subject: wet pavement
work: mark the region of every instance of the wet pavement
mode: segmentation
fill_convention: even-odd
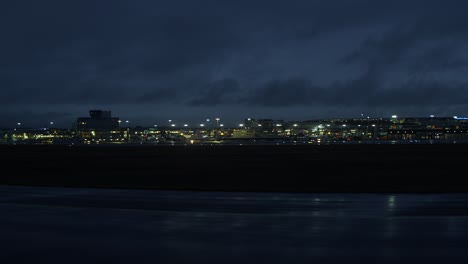
[[[468,263],[468,193],[428,194],[302,193],[202,192],[68,188],[30,187],[22,186],[0,186],[0,263],[19,263],[30,262],[53,263],[271,263]]]

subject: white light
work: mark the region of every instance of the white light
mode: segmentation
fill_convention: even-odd
[[[258,124],[258,127],[261,127],[262,125],[263,124]]]
[[[210,122],[210,119],[206,119],[207,122]]]
[[[129,123],[129,120],[124,121],[127,123]]]
[[[325,125],[328,127],[330,127],[330,124]]]
[[[188,124],[184,124],[184,127],[188,127]]]
[[[392,115],[392,118],[395,119],[397,118],[397,115]]]
[[[224,124],[220,124],[220,127],[224,127]]]
[[[200,124],[200,127],[204,127],[205,125],[204,124]]]
[[[19,122],[16,124],[19,126],[22,124]]]
[[[248,121],[251,121],[251,118],[247,118]]]
[[[218,117],[214,119],[217,121],[220,121],[220,118]]]
[[[346,127],[346,124],[341,125],[344,127]]]
[[[276,124],[277,127],[283,126],[280,124]]]
[[[361,125],[358,125],[358,127],[361,127]]]
[[[172,128],[173,127],[177,126],[175,124],[171,124]]]
[[[170,120],[169,118],[168,122],[172,122],[171,118]]]
[[[297,124],[293,124],[294,127],[297,127],[299,125]]]
[[[454,119],[458,119],[458,116],[453,116]]]
[[[245,125],[243,124],[239,124],[240,127],[243,127]]]
[[[372,123],[372,127],[375,127],[377,125],[373,124]]]
[[[50,125],[53,125],[55,123],[52,121],[51,120]]]
[[[434,115],[430,115],[431,118],[434,118],[436,116]]]
[[[154,126],[155,127],[157,127],[156,123]]]

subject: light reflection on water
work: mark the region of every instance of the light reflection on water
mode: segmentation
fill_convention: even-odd
[[[38,260],[50,263],[58,263],[66,259],[66,263],[80,263],[96,260],[120,263],[133,261],[153,263],[207,262],[216,263],[262,262],[273,263],[354,263],[468,263],[468,194],[339,194],[268,193],[188,192],[114,190],[0,186],[0,229],[1,263],[9,263],[13,260],[32,261]]]

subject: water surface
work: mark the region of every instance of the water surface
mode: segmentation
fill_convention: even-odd
[[[11,186],[0,186],[0,263],[42,262],[47,263],[277,263],[468,263],[468,194],[423,194],[271,193],[201,192],[33,187]]]

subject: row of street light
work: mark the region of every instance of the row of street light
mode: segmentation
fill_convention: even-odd
[[[224,127],[224,124],[221,124],[219,123],[221,119],[219,118],[215,118],[216,122],[216,127]],[[177,125],[172,121],[174,120],[170,119],[168,121],[170,127],[177,127]],[[208,125],[205,123],[201,123],[197,125],[200,127],[204,127]],[[191,126],[190,125],[186,123],[182,125],[182,126],[187,128]],[[206,120],[207,123],[211,121],[208,117]],[[159,126],[156,124],[154,124],[155,129],[157,127]]]
[[[216,118],[215,119],[216,123],[216,127],[224,127],[224,124],[221,124],[219,123],[221,119],[218,117]],[[169,122],[169,126],[174,127],[178,126],[172,121],[174,120],[170,119],[167,121]],[[206,125],[205,123],[201,123],[197,126],[201,127],[205,127]],[[128,126],[130,122],[129,120],[125,120],[126,127],[127,126]],[[18,128],[22,126],[23,123],[19,122],[17,124]],[[122,120],[118,120],[119,124],[119,126],[121,126],[123,121]],[[54,123],[55,122],[51,121],[49,122],[50,126],[54,125]],[[241,127],[243,127],[246,125],[242,123],[237,126]],[[183,127],[189,127],[189,124],[183,124]],[[392,119],[396,119],[397,117],[398,116],[394,115],[393,114]],[[283,125],[281,124],[276,124],[277,127],[281,127]],[[207,123],[211,121],[210,120],[208,117],[206,120]],[[257,124],[258,128],[259,127],[263,126],[261,124]],[[154,124],[155,129],[157,127],[159,126],[156,124]],[[299,125],[297,124],[293,124],[294,127],[296,127]],[[367,119],[369,120],[370,117],[368,115]],[[434,117],[432,114],[431,117]],[[456,116],[453,118],[457,118]],[[347,125],[342,125],[345,126]]]
[[[21,122],[17,122],[17,124],[18,128],[22,126],[24,124]],[[54,125],[54,123],[55,122],[51,121],[49,122],[50,126]]]

